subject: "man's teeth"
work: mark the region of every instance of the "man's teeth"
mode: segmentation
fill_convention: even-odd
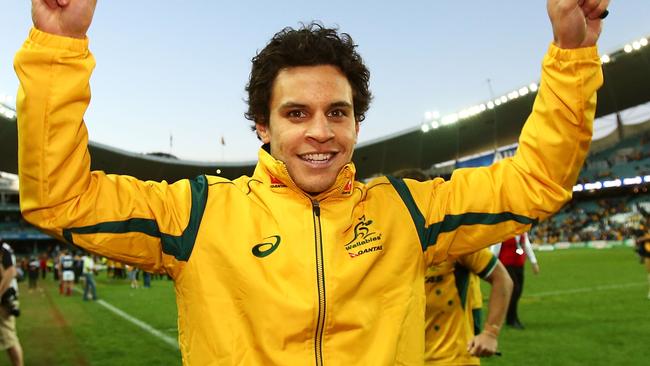
[[[304,160],[315,162],[323,162],[328,160],[332,157],[333,153],[317,153],[313,154],[306,154],[301,156],[303,160]]]

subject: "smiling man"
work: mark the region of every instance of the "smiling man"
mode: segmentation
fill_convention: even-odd
[[[349,35],[314,24],[281,30],[252,60],[247,116],[263,143],[254,175],[230,180],[209,175],[172,183],[144,182],[131,177],[90,170],[87,129],[82,118],[90,101],[89,79],[95,63],[86,36],[95,8],[94,0],[32,0],[33,29],[14,61],[20,84],[17,98],[21,208],[26,219],[53,235],[92,252],[151,271],[165,271],[174,279],[178,312],[179,342],[184,365],[423,365],[424,356],[425,269],[435,263],[457,257],[529,229],[531,224],[550,215],[567,201],[589,146],[596,101],[595,93],[603,81],[596,45],[608,0],[547,0],[554,39],[543,62],[542,79],[535,105],[522,133],[517,155],[487,168],[457,170],[449,181],[438,179],[422,182],[383,177],[366,184],[356,181],[352,156],[359,129],[370,103],[369,74]]]
[[[263,142],[270,145],[271,156],[284,163],[291,178],[300,189],[313,195],[325,191],[333,185],[341,168],[350,162],[359,131],[359,123],[355,118],[351,86],[346,77],[337,67],[330,65],[300,66],[281,70],[275,78],[270,103],[270,119],[273,124],[256,123],[256,130]]]

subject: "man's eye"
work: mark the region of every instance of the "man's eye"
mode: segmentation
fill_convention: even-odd
[[[287,113],[287,117],[292,118],[300,118],[305,117],[306,114],[303,111],[299,110],[292,110]]]
[[[347,115],[344,110],[338,109],[331,111],[330,114],[331,117],[343,117],[347,116]]]

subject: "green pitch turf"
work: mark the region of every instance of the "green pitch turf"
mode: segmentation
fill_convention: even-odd
[[[650,302],[647,298],[646,272],[630,248],[610,249],[576,249],[537,253],[542,272],[535,277],[527,267],[525,289],[518,309],[526,330],[503,329],[499,346],[504,356],[483,360],[483,365],[649,365],[646,344],[650,338]],[[29,292],[25,282],[21,283],[20,295],[22,314],[18,319],[18,332],[25,352],[25,365],[111,365],[181,365],[180,354],[177,348],[117,315],[97,302],[84,302],[77,291],[70,297],[59,295],[57,284],[50,277],[39,281],[40,290]],[[151,289],[130,289],[128,280],[108,280],[105,274],[99,274],[97,282],[100,299],[144,323],[167,338],[177,339],[175,300],[172,282],[165,279],[152,281]],[[0,354],[0,365],[8,365],[7,357]],[[484,298],[488,292],[484,286]]]
[[[519,315],[526,328],[522,330],[506,328],[501,333],[499,348],[504,355],[486,360],[481,364],[493,366],[524,365],[649,365],[650,361],[647,351],[650,338],[650,301],[647,297],[648,293],[647,277],[644,266],[640,264],[635,253],[628,246],[609,249],[573,249],[537,253],[541,270],[537,277],[526,267],[524,292],[519,307]],[[484,299],[488,293],[487,287],[483,286]]]
[[[26,283],[21,283],[20,296],[22,313],[17,322],[18,334],[24,350],[25,358],[25,365],[90,365],[94,366],[133,365],[181,365],[180,354],[177,348],[171,346],[137,326],[110,311],[98,302],[82,301],[82,295],[78,291],[69,296],[59,295],[58,286],[49,275],[45,280],[39,280],[38,284],[41,289],[29,292]],[[98,298],[134,317],[174,339],[177,338],[176,308],[172,283],[166,279],[152,281],[152,288],[131,289],[128,280],[108,280],[105,273],[97,277],[97,288]],[[0,365],[8,365],[7,358],[0,354]],[[77,289],[83,289],[79,283]]]

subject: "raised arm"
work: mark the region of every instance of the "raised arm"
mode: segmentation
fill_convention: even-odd
[[[96,62],[88,49],[88,38],[84,36],[92,19],[95,1],[85,0],[34,1],[32,10],[34,25],[27,40],[16,55],[14,64],[20,83],[17,100],[19,151],[20,205],[25,219],[60,239],[73,243],[95,253],[152,271],[164,268],[173,276],[177,268],[178,260],[186,260],[201,218],[207,195],[207,185],[204,176],[192,181],[185,180],[172,184],[140,181],[132,177],[106,174],[98,171],[91,173],[87,131],[83,118],[90,101],[89,78]]]
[[[529,230],[532,224],[549,216],[561,208],[572,196],[572,190],[590,146],[596,106],[596,92],[603,82],[600,60],[595,44],[601,30],[601,21],[598,17],[610,1],[586,0],[548,0],[548,13],[553,29],[553,41],[542,63],[542,77],[533,109],[521,132],[518,149],[514,157],[503,160],[489,167],[456,170],[449,181],[435,180],[427,183],[407,182],[409,193],[413,195],[417,210],[410,208],[416,224],[423,223],[425,227],[417,227],[427,262],[440,262],[448,256],[457,257]],[[406,190],[396,187],[404,199]]]

